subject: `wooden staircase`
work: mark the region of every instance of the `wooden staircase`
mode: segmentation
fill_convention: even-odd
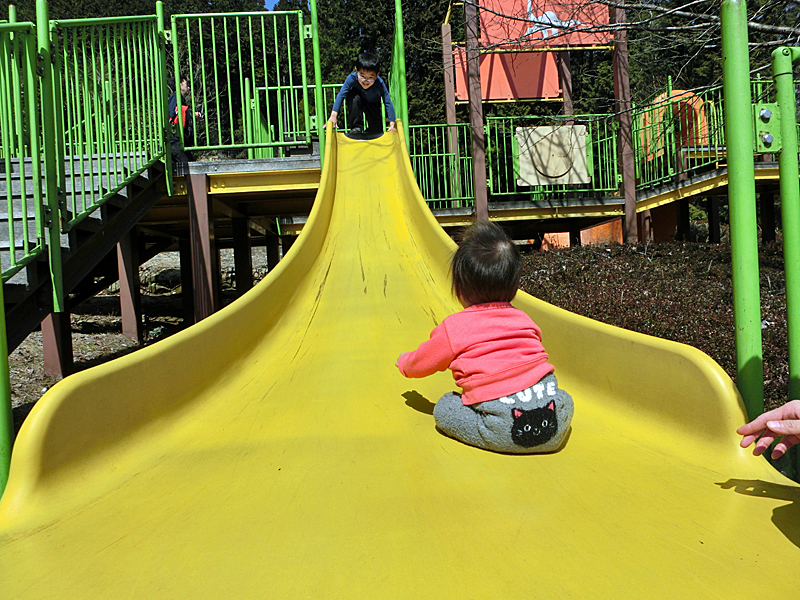
[[[159,161],[148,167],[76,225],[66,234],[60,234],[63,284],[67,310],[105,288],[117,278],[116,245],[130,231],[165,192],[165,166]],[[53,311],[53,295],[47,249],[4,284],[4,294],[8,347],[10,353]],[[21,164],[13,160],[10,177],[5,173],[0,174],[0,198],[10,198],[14,217],[14,246],[21,251],[24,229],[28,228],[28,239],[35,245],[37,239],[34,200],[30,198],[33,187],[32,161],[26,160]],[[92,191],[97,198],[103,194],[109,167],[123,173],[121,157],[117,155],[112,157],[70,157],[65,162],[67,187],[65,196],[69,198],[73,192]],[[10,265],[10,251],[8,202],[0,202],[0,264],[4,270]],[[26,208],[27,223],[23,222],[22,191],[23,183],[29,196]],[[46,213],[45,220],[51,220],[53,216]]]

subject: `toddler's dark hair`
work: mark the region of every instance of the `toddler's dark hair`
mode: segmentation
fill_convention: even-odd
[[[466,228],[461,234],[459,246],[452,259],[452,288],[455,295],[471,305],[489,302],[510,302],[514,297],[519,287],[521,272],[521,262],[519,250],[502,228],[492,222],[478,222]]]
[[[375,54],[368,52],[359,53],[356,63],[356,70],[363,70],[374,71],[376,74],[379,73],[380,61],[379,57]]]

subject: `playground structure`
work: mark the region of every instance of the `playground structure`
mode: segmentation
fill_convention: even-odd
[[[794,583],[782,576],[800,556],[799,487],[739,447],[734,429],[746,417],[732,380],[709,358],[693,348],[614,328],[562,311],[521,293],[514,302],[540,323],[561,384],[572,393],[577,407],[571,436],[561,451],[548,455],[515,457],[477,450],[437,433],[431,414],[433,402],[453,385],[448,373],[412,382],[401,377],[393,364],[398,354],[426,338],[432,326],[458,307],[449,292],[447,259],[454,245],[438,225],[418,192],[400,131],[366,143],[329,132],[319,193],[306,226],[290,251],[265,280],[233,304],[160,343],[59,382],[31,412],[16,443],[9,482],[0,505],[0,560],[5,598],[72,597],[78,592],[97,596],[198,597],[438,597],[442,596],[507,597],[524,588],[546,595],[705,597],[753,595],[770,579],[778,593],[793,590]]]
[[[164,111],[167,102],[164,17],[0,25],[1,41],[26,59],[4,65],[3,96],[37,88],[45,100],[64,90],[64,110],[38,110],[28,92],[4,115],[5,194],[17,203],[10,219],[10,248],[22,248],[3,259],[6,305],[22,295],[12,278],[25,276],[39,291],[20,313],[33,320],[49,314],[43,327],[64,338],[69,304],[108,285],[106,256],[114,252],[122,288],[136,289],[134,267],[148,255],[177,245],[190,257],[197,320],[206,319],[175,339],[58,384],[26,422],[15,452],[9,490],[0,505],[3,559],[22,565],[21,591],[29,583],[46,596],[62,577],[77,584],[84,575],[97,590],[129,589],[133,581],[166,581],[137,570],[116,581],[112,565],[123,557],[152,555],[172,539],[190,540],[174,562],[167,560],[157,570],[195,572],[203,567],[188,554],[197,546],[220,548],[205,555],[230,573],[238,573],[237,590],[257,589],[249,564],[212,542],[225,521],[230,532],[253,528],[264,536],[241,549],[264,556],[270,540],[284,551],[269,553],[276,573],[305,571],[300,561],[316,545],[326,546],[317,585],[339,579],[333,574],[391,542],[397,548],[374,562],[395,589],[407,589],[400,571],[428,573],[419,579],[433,591],[434,568],[405,560],[431,541],[423,529],[458,541],[434,551],[436,557],[483,542],[468,531],[456,536],[418,508],[402,516],[376,488],[400,490],[407,505],[439,509],[467,496],[489,510],[493,491],[437,453],[442,441],[426,414],[443,379],[387,394],[375,404],[371,401],[394,374],[386,344],[397,343],[399,353],[452,310],[443,269],[450,246],[433,220],[450,227],[469,220],[474,211],[469,126],[448,124],[408,127],[402,143],[387,136],[372,144],[333,139],[328,150],[321,129],[330,102],[317,72],[312,93],[302,75],[279,84],[239,74],[242,131],[232,126],[228,139],[221,133],[226,119],[210,102],[237,96],[220,96],[219,88],[202,90],[204,120],[195,150],[245,150],[250,160],[195,163],[173,182]],[[663,572],[665,561],[683,575],[696,571],[692,557],[678,550],[701,530],[712,533],[713,548],[700,548],[709,561],[718,561],[707,578],[690,577],[699,595],[740,593],[754,584],[744,580],[739,561],[755,561],[755,553],[735,547],[741,532],[780,554],[762,573],[778,575],[797,559],[796,487],[737,449],[732,430],[745,417],[729,379],[699,352],[633,334],[626,334],[561,312],[524,297],[519,302],[553,336],[546,340],[565,387],[581,399],[586,420],[563,451],[533,466],[538,483],[556,468],[600,491],[601,505],[632,508],[619,494],[633,490],[640,503],[633,518],[625,509],[601,520],[600,510],[590,510],[581,523],[595,574],[566,585],[555,580],[571,577],[569,555],[562,552],[573,545],[557,525],[517,515],[535,538],[560,539],[548,588],[576,591],[593,584],[608,596],[626,579],[632,591],[651,582],[649,569]],[[693,100],[668,90],[663,101],[633,113],[633,144],[642,144],[636,209],[669,203],[699,181],[714,180],[709,189],[734,189],[727,167],[739,148],[739,163],[753,164],[753,150],[780,152],[780,161],[798,173],[794,117],[764,121],[764,108],[776,114],[794,104],[787,96],[796,49],[776,50],[776,103],[757,104],[758,137],[748,116],[736,144],[714,124],[734,121],[719,89]],[[518,186],[514,168],[516,129],[536,125],[536,118],[488,122],[490,216],[511,223],[558,222],[565,214],[585,224],[625,214],[614,157],[620,130],[611,117],[570,115],[585,131],[593,186]],[[217,315],[214,239],[231,241],[237,253],[260,235],[269,249],[279,235],[306,232],[259,288]],[[501,461],[503,457],[477,455],[479,471],[541,505],[586,511],[581,489],[571,486],[542,490],[525,467]],[[276,38],[283,20],[287,48],[308,32],[300,12],[235,16],[224,39],[244,49],[233,25]],[[99,61],[94,74],[133,46],[150,74],[128,89],[130,74],[107,75],[115,85],[94,87],[97,78],[84,76],[93,56],[78,51],[97,40]],[[260,519],[264,500],[274,492],[272,509],[290,516],[284,526],[300,524],[300,515],[314,514],[298,531],[318,527],[320,533],[345,547],[285,542],[293,531]],[[340,503],[353,502],[366,520],[337,522],[335,506],[321,504],[302,481],[317,482],[327,491],[345,474]],[[48,522],[68,522],[50,529],[63,544],[77,543],[85,552],[56,556],[60,567],[34,584],[31,576],[54,546],[37,530]],[[229,15],[185,15],[174,18],[169,40],[180,46],[181,30],[202,40],[204,27],[215,24],[224,30]],[[621,540],[651,536],[624,559],[636,568],[609,564],[602,528],[626,531]],[[743,347],[744,395],[750,413],[759,412],[752,359],[761,355],[753,335]],[[133,540],[101,555],[104,568],[93,577],[74,562],[114,538]],[[152,533],[152,546],[128,528],[151,513],[164,526],[164,538]],[[734,93],[740,114],[751,115],[750,85],[746,62]],[[260,475],[279,451],[293,477],[284,483]],[[755,235],[755,220],[740,219],[731,200],[735,263],[739,232]],[[365,332],[365,347],[342,352],[337,342],[356,326]],[[382,581],[360,568],[354,573],[365,594],[376,595]],[[208,481],[206,504],[182,496],[196,478]],[[303,588],[299,578],[269,579],[272,589],[287,595]],[[355,182],[376,186],[361,197],[387,197],[380,206],[357,204]],[[394,54],[390,82],[394,98],[402,98],[402,66]],[[790,192],[781,191],[784,224],[798,222]],[[215,527],[214,510],[239,490],[239,501]],[[384,478],[384,464],[398,469],[397,455],[420,467]],[[303,404],[324,381],[332,402]],[[85,537],[89,522],[111,522],[101,538]],[[135,508],[156,487],[165,505]],[[371,456],[355,470],[336,471],[345,459]],[[64,31],[49,63],[50,41],[42,30]],[[523,543],[529,555],[548,562],[531,538]],[[208,580],[173,581],[208,593]],[[453,472],[459,484],[436,488],[433,484]],[[241,463],[246,475],[235,482],[227,469]],[[491,521],[485,527],[512,534],[504,520]],[[82,254],[100,257],[91,267],[73,261]],[[608,430],[622,429],[624,440],[608,444]],[[659,382],[639,378],[658,363]],[[303,408],[295,414],[277,399],[292,399]],[[242,403],[241,418],[224,414],[231,404]],[[787,257],[787,305],[794,286]],[[787,253],[793,249],[792,233],[783,227]],[[751,302],[744,321],[759,323]],[[315,5],[312,3],[311,48],[314,51]],[[404,290],[402,298],[390,293],[390,281]],[[464,461],[467,449],[455,445],[455,458]],[[722,523],[722,505],[737,515]],[[379,519],[396,520],[395,528],[379,527]],[[797,385],[790,340],[791,383]],[[662,494],[654,510],[644,498]],[[75,253],[61,253],[62,244],[76,244]],[[542,587],[527,570],[521,580]],[[138,222],[139,243],[127,236]],[[449,146],[453,128],[462,147]],[[682,492],[662,496],[665,485]],[[309,451],[315,445],[330,464]]]

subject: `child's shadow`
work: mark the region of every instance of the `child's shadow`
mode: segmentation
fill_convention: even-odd
[[[423,396],[415,390],[404,392],[402,395],[406,400],[406,405],[424,414],[433,415],[435,404]]]

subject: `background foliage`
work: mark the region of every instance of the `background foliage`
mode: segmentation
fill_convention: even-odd
[[[656,0],[652,3],[627,2],[631,89],[634,102],[641,104],[665,88],[670,76],[676,89],[697,89],[721,83],[720,31],[719,21],[720,4],[719,0],[701,0],[685,3],[678,0]],[[449,8],[454,41],[463,41],[463,4],[450,5],[450,0],[403,0],[403,10],[410,117],[412,123],[437,123],[445,121],[441,37],[441,25],[447,17]],[[351,70],[357,53],[366,50],[380,53],[385,73],[391,60],[394,14],[393,3],[368,0],[317,0],[323,82],[340,83]],[[748,10],[753,71],[769,75],[770,52],[779,44],[795,45],[799,43],[797,26],[800,21],[800,3],[792,0],[749,0]],[[575,113],[613,113],[613,96],[611,52],[606,50],[571,51]],[[105,16],[154,14],[155,8],[153,0],[130,0],[114,3],[97,0],[50,0],[50,14],[53,19]],[[253,11],[264,10],[263,2],[256,0],[164,0],[165,14]],[[558,103],[525,102],[514,104],[484,105],[486,114],[548,114],[561,111]],[[310,23],[308,0],[279,0],[274,10],[302,10]],[[34,20],[36,0],[21,0],[18,4],[19,20]],[[459,106],[459,119],[467,122],[466,106]]]

